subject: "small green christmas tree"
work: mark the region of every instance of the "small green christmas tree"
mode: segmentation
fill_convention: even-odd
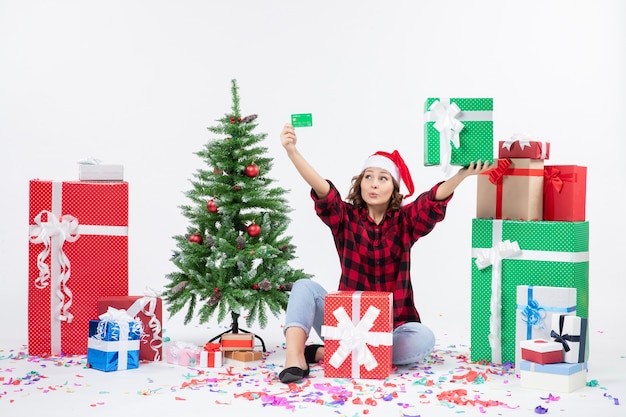
[[[216,138],[211,139],[197,155],[203,159],[209,169],[198,169],[190,181],[193,187],[185,194],[192,203],[180,206],[183,214],[189,221],[186,235],[174,236],[177,248],[171,260],[178,270],[167,275],[168,281],[163,297],[172,316],[186,306],[185,325],[197,314],[200,323],[207,322],[217,310],[217,319],[221,323],[230,312],[233,321],[232,332],[238,332],[237,319],[240,314],[245,314],[247,326],[257,321],[262,328],[266,326],[268,309],[276,316],[285,310],[293,281],[310,276],[289,266],[289,261],[295,258],[295,247],[285,233],[290,220],[287,214],[290,210],[285,197],[287,191],[272,184],[269,175],[273,160],[266,156],[268,149],[260,145],[267,135],[255,133],[257,115],[241,116],[237,82],[232,80],[232,111],[218,120],[219,124],[208,129]]]

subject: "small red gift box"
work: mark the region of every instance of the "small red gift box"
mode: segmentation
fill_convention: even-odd
[[[507,158],[521,158],[540,159],[545,160],[549,159],[550,153],[550,142],[538,141],[536,139],[524,136],[520,136],[514,135],[511,140],[505,141],[499,141],[498,154],[498,158],[504,159]]]
[[[477,195],[476,218],[513,220],[542,220],[543,200],[544,161],[539,159],[521,158],[499,159],[496,168],[479,175],[477,179]]]
[[[227,333],[221,336],[221,346],[223,351],[249,350],[253,350],[254,346],[254,334],[250,333]]]
[[[30,355],[87,354],[89,321],[98,316],[96,301],[104,296],[128,295],[128,182],[60,182],[33,180],[30,182],[29,209],[30,238],[29,253],[28,318],[28,351]]]
[[[545,166],[544,171],[543,219],[549,221],[585,221],[586,195],[586,186],[587,168],[583,166],[573,165],[554,165],[552,166]]]
[[[140,345],[140,352],[139,359],[149,361],[160,361],[162,358],[162,347],[163,343],[162,334],[162,299],[154,293],[147,293],[147,295],[141,296],[127,296],[105,297],[98,300],[98,315],[107,312],[108,307],[112,307],[125,310],[131,316],[141,320],[143,326],[143,330]]]
[[[526,340],[520,341],[521,355],[522,360],[527,360],[535,363],[542,364],[560,363],[563,362],[563,347],[560,343],[543,339],[532,339],[530,340]]]
[[[322,329],[322,336],[324,340],[324,377],[349,378],[380,379],[388,377],[392,368],[393,294],[388,292],[358,291],[338,291],[329,293],[325,297],[324,325]]]
[[[218,343],[212,343],[208,342],[210,343],[206,343],[203,349],[200,353],[200,366],[205,368],[210,367],[221,367],[223,363],[223,357],[220,344]]]

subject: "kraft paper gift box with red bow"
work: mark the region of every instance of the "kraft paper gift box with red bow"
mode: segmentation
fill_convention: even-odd
[[[211,367],[221,367],[223,363],[223,357],[220,344],[218,343],[209,343],[211,342],[205,344],[200,354],[200,362],[199,360],[200,367],[206,368]]]
[[[200,360],[202,348],[194,344],[182,341],[177,341],[166,346],[166,363],[190,367],[194,367],[200,365]]]
[[[560,363],[563,362],[563,347],[560,343],[549,340],[541,339],[533,339],[529,340],[524,340],[520,342],[521,354],[521,359],[540,364]],[[516,363],[522,363],[520,361]]]
[[[537,220],[542,220],[543,212],[543,185],[544,161],[539,159],[521,158],[514,158],[510,159],[498,159],[496,168],[477,176],[477,196],[476,217],[490,219]]]
[[[98,320],[89,320],[87,361],[88,367],[106,372],[139,368],[139,342],[142,331],[142,323],[125,312],[114,308],[109,308],[105,313],[100,315]]]
[[[128,314],[142,321],[143,327],[143,332],[140,345],[140,360],[151,361],[160,361],[162,358],[162,300],[155,292],[147,291],[145,296],[128,296],[106,297],[99,299],[97,303],[98,315],[106,312],[109,307],[126,310]]]
[[[451,173],[451,165],[468,166],[471,162],[482,161],[494,161],[493,112],[493,98],[428,98],[425,103],[424,114],[424,166],[441,165],[446,173]]]
[[[367,291],[337,291],[329,293],[325,296],[325,303],[324,324],[322,328],[322,336],[324,340],[324,377],[378,379],[389,377],[392,366],[393,298],[392,293]]]
[[[569,288],[545,286],[519,285],[516,290],[516,343],[517,341],[515,364],[519,363],[523,358],[521,352],[521,345],[525,340],[536,339],[551,340],[552,318],[561,315],[576,315],[577,288]]]
[[[588,319],[582,317],[563,315],[553,315],[552,320],[550,336],[557,342],[562,345],[564,353],[563,358],[563,362],[570,363],[581,363],[587,361],[588,353]]]
[[[584,221],[586,216],[586,186],[587,168],[583,166],[573,165],[553,165],[544,167],[544,185],[543,208],[543,216],[544,220],[555,221]]]
[[[32,180],[30,184],[29,207],[30,238],[29,253],[28,315],[28,352],[32,355],[86,354],[89,321],[97,316],[97,300],[106,296],[128,295],[128,182],[60,182]]]
[[[221,347],[223,351],[248,350],[253,350],[254,346],[254,341],[255,335],[251,333],[226,333],[221,336]]]
[[[522,134],[517,134],[512,136],[510,140],[503,141],[499,141],[498,154],[498,158],[502,159],[511,158],[521,158],[540,159],[545,160],[549,159],[550,153],[550,143],[545,141],[540,141],[533,137]]]
[[[576,315],[583,317],[588,316],[589,300],[589,222],[560,222],[472,219],[471,301],[471,360],[498,363],[514,362],[516,347],[517,287],[521,285],[576,288]]]
[[[531,389],[554,392],[569,393],[586,386],[587,372],[587,363],[568,364],[570,363],[539,364],[528,361],[522,361],[520,365],[520,383],[521,387]]]

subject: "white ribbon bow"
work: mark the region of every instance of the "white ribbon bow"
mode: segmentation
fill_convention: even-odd
[[[152,334],[152,338],[150,341],[150,347],[154,352],[154,361],[160,361],[161,358],[159,350],[163,344],[162,338],[159,334],[161,333],[162,325],[160,321],[155,313],[157,304],[157,298],[161,296],[161,293],[147,286],[144,291],[145,296],[137,300],[131,305],[127,311],[129,315],[136,317],[139,313],[143,313],[145,316],[150,318],[148,325],[150,328]],[[142,333],[142,338],[148,334]],[[143,343],[146,343],[144,339]]]
[[[502,259],[509,258],[519,255],[522,253],[518,243],[516,241],[512,242],[509,239],[498,243],[497,245],[492,248],[484,249],[478,253],[475,262],[476,266],[481,270],[491,265],[496,266]]]
[[[92,157],[85,158],[81,160],[78,161],[78,164],[83,165],[98,165],[103,161],[99,159],[92,156]]]
[[[69,259],[63,251],[64,242],[74,242],[79,238],[78,229],[79,223],[77,219],[70,215],[64,215],[58,218],[51,212],[43,210],[34,219],[35,226],[33,226],[29,239],[34,244],[43,243],[44,247],[37,257],[37,263],[40,275],[35,279],[35,286],[40,289],[46,288],[51,277],[50,268],[45,261],[51,254],[51,266],[53,270],[60,270],[59,287],[54,289],[57,299],[53,310],[58,313],[58,320],[71,322],[74,316],[68,311],[72,303],[72,292],[67,286],[67,282],[70,278],[71,268]],[[44,213],[47,217],[47,221],[41,220]],[[66,296],[68,301],[64,302]]]
[[[521,150],[523,150],[526,146],[530,147],[530,141],[536,141],[537,139],[536,137],[531,135],[527,133],[515,133],[509,140],[503,141],[502,148],[506,148],[509,152],[514,142],[518,142]]]
[[[129,314],[125,309],[117,309],[113,307],[109,306],[106,313],[99,315],[99,319],[103,321],[115,321],[130,322],[135,321],[134,317]]]
[[[441,99],[432,103],[428,110],[431,112],[431,118],[435,120],[434,127],[440,134],[440,160],[446,174],[449,174],[451,169],[450,163],[451,159],[451,142],[457,150],[460,146],[459,135],[464,126],[458,119],[461,109],[454,103],[450,104],[449,99]]]
[[[351,353],[358,364],[364,366],[369,371],[375,368],[379,365],[374,356],[367,346],[392,345],[393,337],[391,333],[385,332],[369,332],[380,312],[379,308],[370,305],[368,309],[359,322],[355,325],[352,320],[343,307],[340,307],[333,312],[338,322],[336,327],[328,326],[322,326],[322,336],[329,339],[335,339],[340,340],[339,346],[328,362],[337,369],[346,359]]]

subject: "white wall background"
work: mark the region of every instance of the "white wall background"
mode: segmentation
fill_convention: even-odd
[[[516,132],[531,132],[552,143],[550,164],[576,164],[588,166],[587,217],[591,226],[590,324],[598,330],[623,327],[621,320],[611,314],[623,298],[623,238],[625,234],[623,184],[626,47],[626,3],[619,0],[433,1],[172,1],[0,0],[0,284],[0,339],[25,342],[27,313],[28,181],[32,179],[77,180],[77,160],[90,156],[125,165],[125,178],[130,184],[130,291],[139,295],[146,285],[160,289],[172,267],[169,260],[174,245],[171,237],[185,230],[186,220],[179,211],[192,174],[203,162],[193,154],[211,137],[205,128],[230,110],[230,79],[239,81],[242,112],[259,114],[259,131],[269,134],[266,143],[275,163],[271,176],[291,192],[292,220],[290,227],[300,258],[293,264],[315,275],[328,289],[335,289],[339,270],[329,233],[313,214],[307,187],[294,171],[278,142],[279,131],[292,113],[313,112],[314,127],[298,130],[301,150],[323,175],[333,180],[344,192],[365,157],[375,151],[399,149],[411,167],[417,190],[425,190],[443,177],[439,167],[423,167],[422,107],[426,97],[495,97],[495,140],[506,139]],[[417,304],[424,321],[440,332],[457,332],[469,341],[470,287],[470,233],[475,204],[475,178],[465,181],[452,200],[446,220],[414,247],[413,277]]]

